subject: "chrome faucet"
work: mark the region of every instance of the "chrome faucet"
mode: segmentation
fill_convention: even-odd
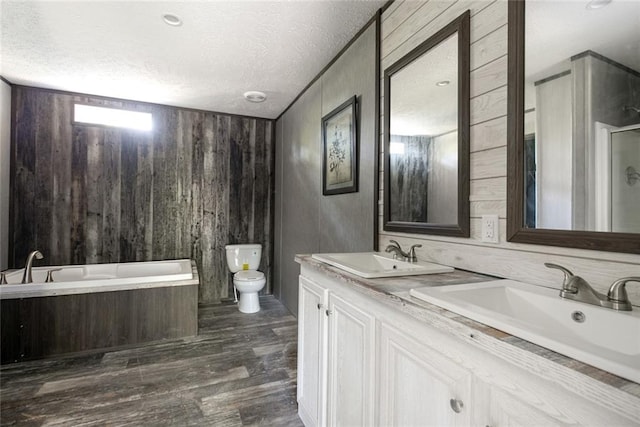
[[[400,257],[404,260],[409,262],[416,263],[417,261],[417,257],[415,251],[415,247],[419,248],[423,246],[420,244],[412,245],[409,250],[409,252],[404,252],[398,242],[394,240],[390,240],[390,244],[386,247],[385,252],[389,253],[392,252],[394,253],[394,258]]]
[[[44,258],[41,252],[37,250],[30,252],[26,259],[25,268],[23,275],[22,282],[23,284],[28,283],[33,283],[32,274],[32,264],[34,258],[39,260]]]
[[[626,282],[633,281],[640,281],[640,277],[631,277],[620,279],[613,283],[609,290],[607,295],[598,292],[591,287],[586,280],[578,276],[573,275],[573,273],[564,267],[551,263],[545,263],[545,267],[561,270],[565,275],[560,293],[560,297],[612,309],[616,310],[631,311],[631,304],[628,298],[625,287]]]

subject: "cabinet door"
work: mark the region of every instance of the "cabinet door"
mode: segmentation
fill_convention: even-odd
[[[584,426],[639,426],[638,417],[630,420],[612,408],[600,405],[564,389],[555,386],[536,376],[519,373],[507,366],[503,369],[494,365],[495,375],[491,379],[492,383],[500,376],[510,376],[506,384],[503,378],[498,385],[475,378],[473,389],[473,425],[497,427],[506,426],[510,427],[579,425]]]
[[[319,285],[301,276],[299,280],[298,334],[298,350],[297,395],[299,416],[307,427],[321,425],[325,425],[324,418],[326,411],[326,386],[325,375],[327,330],[326,325],[327,296],[328,291]]]
[[[374,417],[375,356],[375,321],[374,317],[334,294],[329,293],[329,347],[328,370],[328,419],[327,424],[331,426],[372,426]]]
[[[380,415],[379,426],[447,426],[470,425],[470,417],[471,373],[440,353],[387,324],[380,324],[380,353],[379,360],[380,374],[378,386],[380,393]]]
[[[535,425],[536,426],[542,426],[567,425],[552,417],[533,406],[527,404],[514,396],[495,387],[489,387],[481,383],[474,386],[474,407],[478,407],[479,411],[475,417],[477,424],[493,427],[505,426],[522,427]]]

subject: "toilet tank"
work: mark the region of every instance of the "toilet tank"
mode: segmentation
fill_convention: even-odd
[[[262,248],[261,244],[234,244],[234,245],[225,245],[227,263],[230,271],[234,273],[243,270],[256,270],[259,268],[261,256]]]

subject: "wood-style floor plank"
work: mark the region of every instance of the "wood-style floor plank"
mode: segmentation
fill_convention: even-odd
[[[0,368],[0,426],[49,426],[245,426],[249,425],[302,426],[297,414],[296,385],[297,325],[294,317],[273,297],[264,295],[261,299],[261,312],[249,315],[238,312],[236,304],[228,303],[201,306],[199,312],[199,335],[191,338],[162,342],[123,350],[63,357],[5,365]]]

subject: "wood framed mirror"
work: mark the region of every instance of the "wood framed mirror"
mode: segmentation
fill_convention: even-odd
[[[640,169],[640,29],[637,25],[640,14],[640,2],[612,2],[600,8],[590,8],[588,2],[545,2],[510,0],[508,7],[508,99],[508,134],[507,239],[514,242],[640,254],[640,185],[635,185],[631,168]]]
[[[470,47],[470,14],[468,10],[384,71],[384,230],[392,231],[465,237],[469,237],[469,181]]]

